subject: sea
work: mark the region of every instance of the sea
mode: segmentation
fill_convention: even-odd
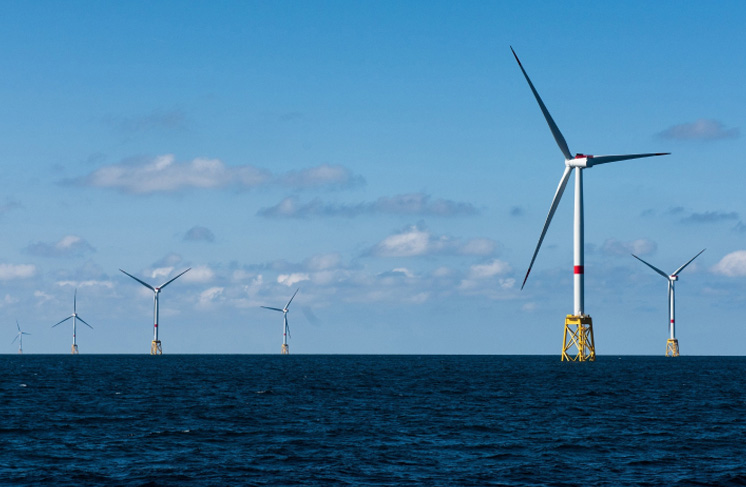
[[[681,486],[746,486],[746,357],[699,357],[599,356],[595,362],[562,363],[558,356],[312,355],[4,355],[0,357],[0,484],[30,486],[244,486]]]

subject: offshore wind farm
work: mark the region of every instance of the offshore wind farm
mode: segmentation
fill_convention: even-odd
[[[154,341],[167,340],[165,353],[278,353],[278,335],[264,306],[279,306],[302,286],[292,305],[293,353],[561,354],[560,333],[567,316],[593,316],[595,354],[661,354],[652,326],[660,319],[655,287],[628,254],[656,263],[664,241],[669,255],[708,247],[686,270],[688,297],[677,302],[677,314],[713,328],[677,327],[677,339],[686,343],[686,354],[741,354],[740,340],[714,341],[711,336],[739,337],[746,280],[746,251],[739,157],[743,153],[741,65],[720,60],[726,39],[742,39],[740,28],[722,22],[722,15],[737,18],[742,6],[686,7],[662,27],[667,7],[615,6],[620,24],[577,7],[508,4],[453,7],[439,3],[427,6],[373,6],[300,14],[292,8],[230,4],[231,15],[205,7],[174,24],[168,5],[154,6],[140,23],[132,21],[132,7],[100,7],[60,25],[59,9],[10,8],[5,51],[0,56],[9,73],[1,85],[5,195],[0,200],[0,223],[8,230],[0,246],[0,310],[6,317],[10,342],[17,316],[34,338],[23,344],[25,353],[60,353],[71,348],[63,324],[48,332],[77,289],[82,315],[96,330],[78,322],[81,353],[148,353]],[[573,241],[574,207],[548,172],[559,147],[565,165],[557,175],[566,186],[583,176],[583,243]],[[127,272],[153,287],[190,268],[159,303],[159,336],[146,318],[155,311],[152,291],[118,272],[125,264]],[[575,158],[575,146],[587,154],[673,154],[597,165],[601,156]],[[558,27],[583,18],[587,43]],[[525,76],[509,49],[512,44],[525,69]],[[702,28],[718,24],[720,36]],[[209,36],[221,24],[221,40]]]
[[[520,2],[262,1],[132,2],[5,2],[0,20],[0,155],[3,183],[0,203],[0,315],[5,316],[6,348],[0,355],[4,483],[34,487],[53,485],[403,485],[745,485],[744,458],[746,227],[744,108],[746,64],[735,53],[746,43],[746,2]],[[669,275],[658,268],[676,254],[690,259]],[[558,148],[565,162],[559,183],[550,173]],[[667,279],[668,305],[664,311],[662,279]],[[562,198],[572,181],[575,199]]]

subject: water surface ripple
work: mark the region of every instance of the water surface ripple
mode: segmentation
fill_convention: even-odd
[[[479,486],[502,485],[647,485],[651,486],[746,485],[746,357],[601,357],[594,363],[561,363],[556,356],[217,356],[0,356],[0,402],[4,416],[0,428],[0,483],[26,485],[119,485],[128,486],[257,485]]]

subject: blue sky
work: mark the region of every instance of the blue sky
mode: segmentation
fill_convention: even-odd
[[[25,353],[69,353],[71,327],[49,327],[72,312],[73,289],[77,288],[79,314],[96,329],[78,329],[80,353],[148,353],[152,334],[152,293],[118,271],[119,267],[157,286],[189,266],[193,269],[161,293],[161,335],[164,353],[280,353],[282,319],[260,305],[280,307],[300,287],[290,312],[291,353],[462,353],[559,355],[564,315],[572,311],[572,190],[566,192],[524,291],[519,288],[563,168],[563,159],[508,47],[513,45],[573,152],[600,154],[667,151],[671,156],[605,165],[585,172],[586,234],[586,311],[594,318],[597,354],[664,354],[667,335],[666,281],[630,256],[630,251],[671,272],[703,248],[708,250],[683,272],[677,287],[677,333],[682,354],[742,354],[745,339],[746,240],[744,116],[746,63],[737,48],[746,45],[744,2],[626,2],[600,7],[595,2],[96,2],[6,2],[0,20],[0,158],[4,182],[0,203],[0,311],[7,335],[6,353],[14,353],[15,319],[30,334],[24,341]]]

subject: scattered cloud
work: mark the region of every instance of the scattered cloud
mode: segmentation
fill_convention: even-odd
[[[342,217],[351,218],[363,215],[385,214],[423,216],[440,216],[445,217],[474,215],[479,212],[472,204],[443,199],[432,199],[430,195],[422,193],[412,193],[386,197],[382,197],[373,202],[350,204],[327,203],[318,198],[302,204],[297,197],[287,197],[274,206],[260,209],[256,214],[268,218],[286,218],[305,219],[315,217]]]
[[[469,269],[467,276],[459,283],[459,289],[463,291],[478,290],[492,286],[485,283],[495,279],[498,287],[503,290],[509,290],[515,287],[515,279],[511,277],[507,277],[512,273],[512,269],[509,264],[498,259],[494,259],[486,263],[473,265]]]
[[[32,255],[42,257],[79,257],[91,252],[95,252],[95,249],[84,239],[78,236],[72,235],[68,235],[54,243],[37,242],[26,247],[25,252]]]
[[[6,200],[6,202],[1,204],[0,205],[0,215],[2,215],[9,212],[19,208],[22,208],[22,206],[19,202],[12,200]]]
[[[746,276],[746,250],[739,250],[728,254],[725,256],[711,269],[714,273],[730,277],[742,277]]]
[[[32,277],[36,274],[37,269],[34,265],[26,264],[10,264],[0,263],[0,280],[5,281],[19,279],[24,279]]]
[[[372,248],[368,254],[380,257],[410,257],[441,254],[486,256],[495,252],[497,245],[494,241],[481,238],[464,241],[444,235],[438,236],[432,234],[427,230],[417,226],[410,226],[402,231],[387,237]]]
[[[86,176],[67,182],[84,186],[113,189],[130,194],[147,194],[176,192],[188,189],[224,189],[229,188],[246,190],[264,186],[276,185],[293,189],[338,189],[350,187],[364,183],[363,177],[354,175],[349,169],[339,166],[324,165],[274,176],[270,171],[250,165],[229,166],[218,159],[198,158],[185,162],[176,161],[175,156],[170,153],[146,160],[138,159],[100,167]]]
[[[276,177],[276,181],[279,185],[296,189],[311,189],[315,188],[344,189],[365,184],[364,177],[354,175],[350,170],[342,166],[323,164],[316,167],[300,170],[292,171]]]
[[[88,287],[101,287],[109,289],[113,289],[114,286],[112,281],[90,280],[79,281],[69,280],[62,281],[58,281],[56,284],[61,287],[83,288]]]
[[[110,115],[103,117],[102,121],[106,125],[119,132],[127,134],[157,130],[182,130],[186,128],[187,124],[187,118],[183,111],[178,109],[170,110],[155,110],[149,114],[140,116],[127,117]]]
[[[611,255],[625,255],[634,254],[639,256],[653,254],[657,249],[657,244],[651,240],[645,239],[639,239],[626,242],[619,241],[615,239],[607,239],[602,245],[601,249],[604,254]]]
[[[174,155],[166,154],[144,162],[127,162],[101,167],[77,182],[86,186],[116,189],[126,193],[137,194],[145,194],[163,192],[172,192],[190,188],[210,189],[232,187],[248,189],[253,188],[265,183],[271,178],[267,171],[248,165],[231,167],[216,159],[197,158],[189,162],[176,162]]]
[[[183,240],[190,242],[213,242],[215,238],[214,234],[208,228],[201,226],[194,226],[185,233]]]
[[[699,213],[692,213],[681,219],[681,223],[692,223],[696,224],[705,223],[715,223],[725,221],[739,220],[739,214],[735,212],[709,211]]]
[[[193,266],[190,271],[184,274],[183,278],[184,282],[195,283],[206,283],[211,281],[214,279],[215,275],[214,271],[209,267],[205,265]]]
[[[525,211],[522,207],[518,206],[515,206],[510,209],[509,215],[513,217],[520,217],[524,215]]]
[[[219,301],[223,294],[225,289],[222,287],[212,287],[200,293],[199,299],[197,305],[201,308],[206,308],[215,303]]]
[[[277,280],[278,283],[289,287],[300,282],[307,281],[310,279],[309,274],[305,273],[292,273],[290,274],[282,274],[278,275]]]
[[[694,122],[675,125],[659,133],[658,136],[665,139],[686,140],[698,140],[709,141],[722,139],[737,138],[741,135],[739,128],[726,128],[723,123],[716,120],[708,119],[700,119]]]

